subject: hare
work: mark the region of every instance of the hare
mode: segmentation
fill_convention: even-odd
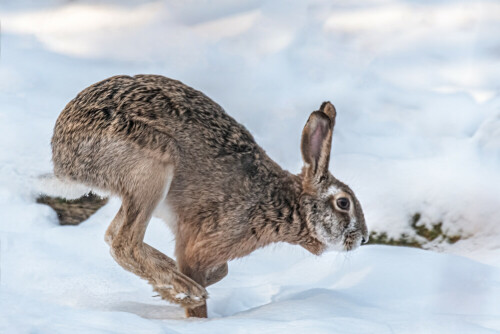
[[[52,140],[54,174],[58,179],[78,183],[115,194],[122,199],[122,205],[106,232],[105,240],[110,246],[111,254],[122,267],[148,281],[162,298],[185,307],[187,316],[207,317],[206,303],[207,295],[206,287],[219,281],[228,274],[227,261],[247,255],[256,249],[275,242],[298,244],[317,256],[329,248],[350,251],[369,239],[362,209],[352,190],[333,176],[328,169],[336,111],[331,102],[324,102],[318,111],[312,112],[302,132],[301,150],[304,164],[301,174],[294,175],[284,170],[267,155],[244,126],[238,123],[206,95],[178,81],[157,75],[113,76],[88,87],[69,102],[57,119]],[[153,215],[164,218],[175,236],[176,262],[143,241],[148,222]]]

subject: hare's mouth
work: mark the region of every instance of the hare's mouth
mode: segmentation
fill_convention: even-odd
[[[345,251],[349,251],[353,250],[357,248],[361,245],[361,241],[362,237],[360,234],[355,232],[356,233],[346,233],[344,236],[343,247]]]

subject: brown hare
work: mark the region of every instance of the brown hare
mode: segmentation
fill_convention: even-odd
[[[368,237],[362,209],[352,190],[333,176],[328,169],[336,111],[332,103],[324,102],[318,111],[312,112],[303,130],[301,148],[304,165],[301,174],[293,175],[276,164],[255,141],[247,129],[233,119],[217,104],[202,93],[175,80],[156,75],[132,76],[116,76],[97,83],[80,92],[63,110],[56,123],[52,140],[54,170],[56,177],[62,180],[79,183],[117,195],[122,199],[122,205],[106,232],[105,239],[110,246],[112,256],[122,267],[148,281],[162,298],[185,307],[187,316],[207,317],[205,288],[222,279],[228,272],[227,261],[244,256],[259,248],[274,242],[286,242],[299,245],[316,255],[329,248],[348,251],[367,241]],[[143,241],[148,222],[153,215],[164,218],[174,233],[176,262]]]

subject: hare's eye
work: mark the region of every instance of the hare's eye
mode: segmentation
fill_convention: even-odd
[[[342,198],[338,198],[336,201],[337,206],[342,210],[349,210],[350,206],[350,202],[348,198],[344,197],[340,197]]]

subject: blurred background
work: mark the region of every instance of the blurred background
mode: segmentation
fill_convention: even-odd
[[[116,74],[156,73],[180,80],[206,93],[249,129],[271,157],[294,173],[301,169],[299,143],[301,130],[309,114],[325,100],[332,100],[338,111],[338,120],[334,135],[332,173],[352,186],[363,204],[373,241],[413,244],[473,256],[480,250],[500,247],[500,73],[500,3],[496,1],[413,1],[409,0],[343,1],[185,1],[51,0],[45,1],[3,0],[1,4],[0,135],[2,176],[24,190],[25,177],[51,171],[49,138],[56,118],[67,102],[86,86]]]

